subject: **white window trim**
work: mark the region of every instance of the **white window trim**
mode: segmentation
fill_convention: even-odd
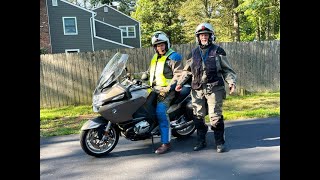
[[[124,28],[122,27],[126,28],[127,33],[125,37],[124,35],[123,38],[136,38],[136,30],[135,26],[119,26],[119,28]],[[129,27],[133,27],[134,29],[134,36],[128,36],[128,29]],[[121,33],[122,35],[122,31],[121,29]]]
[[[77,24],[77,18],[75,17],[62,17],[63,25],[63,29],[64,35],[78,35]],[[66,18],[74,18],[75,20],[75,24],[76,32],[74,33],[66,33],[65,28],[65,23],[64,19]]]
[[[69,51],[75,51],[80,52],[80,49],[65,49],[65,53],[69,53]]]
[[[52,6],[58,6],[58,4],[57,0],[52,0]]]

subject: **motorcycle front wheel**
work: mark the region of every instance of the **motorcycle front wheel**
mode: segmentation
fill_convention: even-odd
[[[90,129],[81,131],[80,136],[80,141],[81,147],[87,154],[92,156],[99,157],[106,155],[114,149],[118,142],[119,138],[119,132],[112,126],[110,127],[108,135],[103,138],[104,131],[102,130],[104,129],[106,125],[103,125],[98,128]]]

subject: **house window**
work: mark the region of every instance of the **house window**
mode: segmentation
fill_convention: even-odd
[[[104,8],[104,12],[108,12],[108,7],[105,6]]]
[[[64,35],[76,35],[78,34],[77,29],[77,22],[76,17],[63,17],[63,21]]]
[[[120,26],[118,27],[122,30],[122,34],[123,38],[136,38],[135,26]]]
[[[78,49],[67,49],[66,48],[65,53],[77,53],[81,51]]]
[[[57,1],[58,0],[52,0],[52,6],[58,6]]]

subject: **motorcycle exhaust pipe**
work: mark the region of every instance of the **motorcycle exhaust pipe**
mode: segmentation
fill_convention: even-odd
[[[174,130],[180,130],[185,128],[191,125],[192,124],[194,124],[193,120],[189,121],[184,123],[185,124],[178,125],[173,127]]]

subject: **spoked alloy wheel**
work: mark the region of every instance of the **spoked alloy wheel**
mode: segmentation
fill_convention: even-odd
[[[172,130],[172,135],[176,137],[186,137],[192,135],[196,129],[195,130],[195,125],[193,124],[183,129],[179,130]]]
[[[194,123],[190,124],[192,125],[187,126],[187,127],[180,130],[174,130],[173,128],[172,132],[172,135],[175,137],[186,137],[192,135],[196,129]]]
[[[93,156],[98,157],[106,155],[114,149],[118,142],[119,138],[119,134],[113,126],[110,127],[108,135],[103,139],[103,131],[101,128],[105,127],[103,125],[103,127],[92,129],[81,131],[80,138],[80,143],[83,150],[89,155]]]

